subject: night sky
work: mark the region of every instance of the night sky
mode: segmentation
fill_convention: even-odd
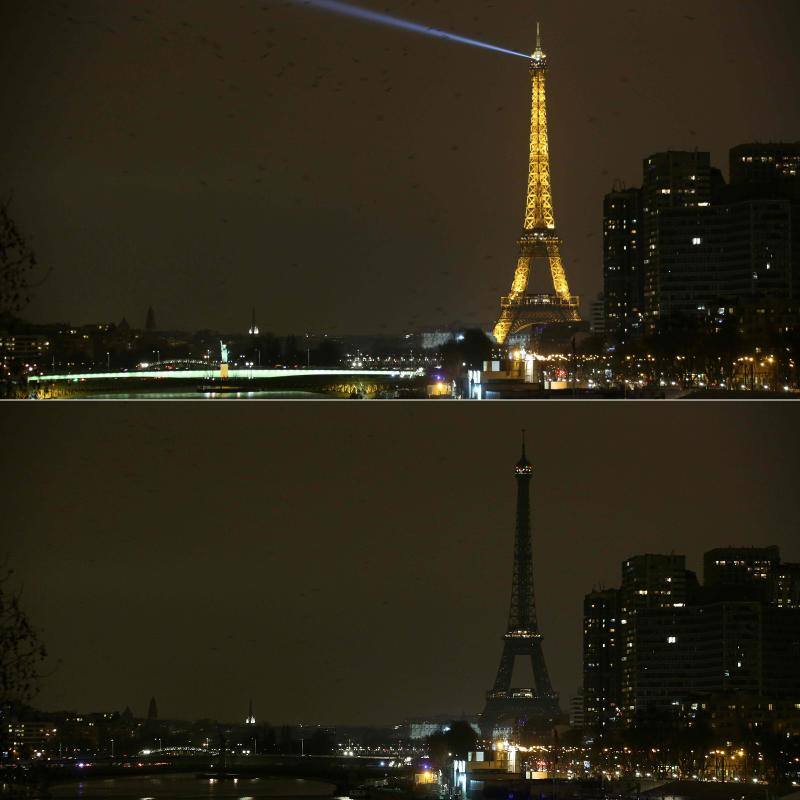
[[[245,330],[254,303],[263,331],[402,332],[421,326],[492,321],[511,280],[524,203],[530,88],[525,60],[348,19],[278,0],[227,2],[216,0],[65,0],[54,2],[3,0],[0,10],[0,67],[3,119],[0,129],[0,196],[13,195],[14,214],[33,240],[44,268],[53,270],[26,313],[33,321],[120,321],[141,327],[150,304],[161,328]],[[608,0],[602,3],[555,0],[360,0],[362,5],[521,51],[532,51],[539,18],[551,67],[548,87],[555,208],[572,290],[590,300],[601,287],[601,203],[615,178],[637,184],[644,155],[664,149],[711,149],[714,164],[726,168],[728,147],[750,140],[795,140],[800,137],[798,29],[800,10],[797,0]]]
[[[84,710],[131,709],[142,716],[153,694],[163,717],[242,719],[251,696],[260,721],[395,722],[410,714],[478,712],[497,669],[508,612],[520,427],[528,427],[528,454],[534,465],[534,551],[539,616],[550,672],[564,704],[580,682],[582,598],[592,587],[618,585],[621,560],[642,552],[685,552],[689,567],[701,571],[703,551],[715,546],[778,544],[785,560],[800,560],[798,475],[800,443],[795,409],[788,404],[726,403],[355,404],[315,403],[16,404],[2,419],[5,548],[24,586],[24,603],[59,665],[36,702],[43,708]]]

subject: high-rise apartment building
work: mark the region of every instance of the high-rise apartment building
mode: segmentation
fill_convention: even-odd
[[[704,555],[705,585],[700,586],[680,555],[640,555],[622,563],[622,588],[589,593],[584,601],[584,673],[586,726],[600,732],[613,722],[628,724],[641,720],[667,720],[702,702],[715,707],[721,719],[725,709],[800,709],[800,602],[800,564],[781,564],[778,547],[715,548]]]
[[[622,563],[622,583],[621,588],[622,606],[629,618],[639,610],[653,608],[670,608],[685,605],[689,587],[695,579],[692,573],[687,573],[684,555],[643,554],[631,557]]]
[[[601,292],[591,303],[590,308],[590,331],[593,336],[604,337],[605,333],[605,301],[604,296]]]
[[[604,283],[607,338],[610,344],[621,343],[643,331],[647,333],[720,325],[726,316],[735,315],[740,331],[751,335],[794,327],[800,318],[800,178],[798,172],[800,144],[740,145],[730,151],[731,182],[726,185],[720,172],[711,166],[708,152],[661,152],[644,159],[642,189],[613,190],[604,200]]]
[[[632,557],[622,563],[622,573],[620,622],[622,634],[622,650],[620,656],[620,700],[623,717],[630,720],[635,716],[640,695],[643,671],[640,665],[641,630],[640,618],[644,612],[651,611],[667,612],[685,607],[689,593],[694,591],[697,583],[696,576],[685,569],[685,555],[644,554]]]
[[[620,593],[618,589],[596,590],[585,596],[584,603],[583,643],[583,718],[586,727],[601,730],[620,722],[620,666],[619,661],[621,646],[620,605]]]
[[[785,563],[777,565],[772,574],[772,583],[771,600],[777,606],[783,608],[800,608],[800,563]]]
[[[644,282],[642,258],[642,189],[617,188],[604,198],[603,248],[605,337],[613,345],[622,344],[641,335],[644,316]]]
[[[729,159],[731,185],[756,184],[772,184],[785,182],[789,185],[796,187],[797,179],[800,175],[800,142],[792,143],[755,143],[739,145],[730,150]]]
[[[733,547],[712,549],[704,554],[704,586],[707,590],[723,597],[737,595],[741,598],[751,597],[765,601],[769,599],[774,573],[780,562],[780,552],[777,546],[767,547]]]
[[[651,155],[643,161],[642,209],[643,223],[643,249],[642,253],[645,315],[650,330],[658,329],[664,320],[670,319],[674,312],[675,295],[684,291],[680,285],[685,276],[685,271],[679,269],[680,263],[670,254],[678,228],[683,234],[688,230],[690,242],[700,235],[694,220],[694,214],[685,211],[709,207],[711,203],[711,175],[710,156],[708,152],[670,151]],[[697,275],[697,279],[706,284],[708,278]]]
[[[581,728],[585,727],[584,700],[584,694],[582,688],[579,688],[577,693],[569,698],[569,723],[572,728]]]

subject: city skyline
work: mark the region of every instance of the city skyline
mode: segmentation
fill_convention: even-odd
[[[528,122],[527,77],[523,60],[336,17],[291,4],[245,4],[222,15],[210,2],[140,13],[132,6],[79,2],[48,11],[13,2],[4,6],[9,96],[18,119],[3,131],[0,183],[13,193],[13,211],[51,274],[38,289],[27,314],[34,321],[134,321],[152,304],[166,329],[239,329],[256,303],[262,330],[404,330],[419,325],[487,322],[496,315],[498,297],[506,291],[520,215]],[[745,141],[797,139],[799,113],[781,97],[798,61],[788,33],[799,12],[790,1],[737,9],[712,1],[702,3],[581,5],[573,7],[515,2],[489,12],[478,2],[447,9],[434,2],[414,4],[414,19],[526,51],[533,49],[538,18],[551,64],[550,118],[555,199],[571,283],[586,305],[602,286],[602,200],[616,178],[636,184],[642,157],[668,149],[710,149],[717,164],[729,147]],[[371,286],[393,286],[378,304],[363,301]],[[303,305],[291,307],[299,278],[306,288]],[[717,102],[713,111],[704,98],[703,86],[713,86]],[[389,12],[404,12],[399,3],[387,3]]]
[[[563,709],[580,683],[582,597],[594,587],[618,585],[621,560],[640,553],[680,552],[699,573],[703,551],[732,544],[778,546],[785,561],[800,561],[795,535],[800,508],[793,487],[799,459],[791,407],[701,404],[662,409],[655,424],[649,406],[550,407],[451,408],[447,416],[406,405],[391,413],[337,406],[273,407],[266,427],[258,406],[219,416],[196,406],[165,404],[156,418],[143,406],[96,404],[47,415],[21,407],[3,431],[25,442],[14,463],[3,463],[3,481],[16,483],[8,514],[10,557],[25,591],[25,606],[60,668],[45,681],[36,705],[52,709],[134,709],[156,695],[163,718],[239,718],[243,702],[252,697],[259,720],[381,724],[416,715],[480,711],[488,679],[496,670],[509,600],[515,501],[513,466],[519,455],[519,428],[528,429],[537,606],[548,666]],[[564,447],[564,426],[577,446]]]
[[[719,800],[800,798],[800,431],[794,410],[800,397],[800,134],[799,0],[313,0],[62,0],[45,3],[0,2],[0,67],[7,124],[0,126],[0,378],[4,544],[0,551],[0,795],[33,797],[272,798],[355,800]]]

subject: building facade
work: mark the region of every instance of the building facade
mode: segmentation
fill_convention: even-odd
[[[676,233],[675,227],[684,228],[693,216],[682,211],[710,207],[712,178],[709,152],[668,151],[654,154],[644,160],[642,194],[643,246],[642,256],[644,289],[644,310],[648,331],[655,332],[669,319],[672,312],[667,299],[677,288],[675,271],[677,264],[669,257],[669,247]],[[693,229],[691,239],[696,238],[697,231]]]
[[[620,617],[620,593],[618,589],[595,590],[584,597],[583,646],[583,719],[585,727],[596,730],[602,730],[615,725],[620,721],[620,661],[621,640]]]
[[[612,724],[630,725],[639,723],[664,724],[687,716],[688,709],[714,706],[717,722],[724,727],[726,702],[730,709],[752,709],[754,714],[772,708],[796,714],[800,707],[800,605],[797,600],[800,583],[800,564],[781,564],[778,547],[718,548],[704,555],[704,583],[701,587],[692,571],[686,570],[684,556],[651,554],[632,557],[622,564],[622,588],[589,593],[584,601],[584,674],[586,727],[601,732]]]
[[[672,151],[654,154],[643,160],[643,187],[612,191],[604,199],[604,283],[607,340],[612,347],[638,335],[719,327],[726,317],[735,316],[740,333],[755,337],[795,328],[798,323],[798,290],[800,286],[800,179],[798,172],[800,144],[743,144],[730,151],[730,181],[727,185],[719,171],[711,166],[709,153]]]
[[[641,334],[644,317],[644,283],[642,253],[642,191],[638,188],[617,188],[604,198],[603,251],[605,334],[611,345],[623,344]]]

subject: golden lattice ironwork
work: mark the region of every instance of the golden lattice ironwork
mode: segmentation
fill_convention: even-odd
[[[501,314],[494,330],[495,337],[501,345],[512,334],[536,324],[579,320],[579,299],[571,295],[560,253],[561,241],[556,234],[551,185],[546,103],[546,84],[547,58],[542,48],[539,28],[537,24],[537,47],[531,57],[530,68],[532,88],[532,105],[528,180],[523,234],[519,241],[519,255],[510,294],[501,299]],[[526,294],[533,264],[535,258],[547,259],[554,289],[554,296],[530,296]],[[551,297],[550,303],[539,302],[544,297]],[[525,302],[528,297],[540,298],[533,302]]]

